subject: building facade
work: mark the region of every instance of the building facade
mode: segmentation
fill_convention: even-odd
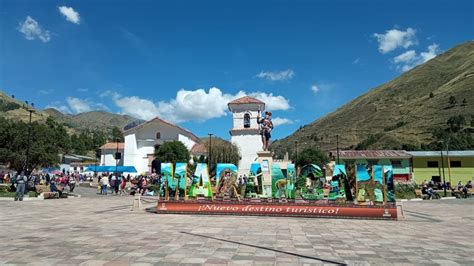
[[[259,126],[257,122],[257,117],[265,110],[265,103],[257,99],[247,96],[240,98],[232,101],[228,103],[228,107],[233,117],[233,124],[232,128],[229,132],[231,136],[231,142],[239,148],[241,159],[238,166],[240,174],[249,174],[251,163],[257,160],[257,152],[262,150],[261,138],[259,132]]]
[[[398,181],[409,181],[412,179],[411,162],[411,155],[405,151],[401,150],[343,150],[339,152],[339,164],[361,164],[370,166],[375,165],[392,165],[394,175],[394,179]],[[337,151],[331,151],[330,156],[337,162]]]
[[[423,180],[438,182],[443,182],[443,176],[445,181],[455,185],[460,181],[464,184],[469,180],[474,180],[474,151],[442,151],[415,151],[407,152],[412,156],[413,172],[414,180],[418,183],[425,181]]]
[[[103,166],[123,166],[124,160],[124,143],[118,143],[110,142],[105,144],[100,147],[101,152],[100,161],[100,165]],[[115,156],[118,151],[120,158],[121,159],[117,160],[116,160]]]
[[[134,166],[139,173],[148,172],[152,172],[152,163],[154,159],[154,153],[164,142],[171,141],[181,141],[190,152],[196,144],[201,144],[201,140],[191,132],[185,129],[164,120],[158,117],[155,118],[128,130],[124,132],[125,139],[124,150],[124,165],[129,166]]]

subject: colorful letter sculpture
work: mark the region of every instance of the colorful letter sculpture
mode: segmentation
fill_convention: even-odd
[[[187,163],[176,163],[176,167],[174,175],[177,185],[178,189],[176,191],[176,195],[179,195],[186,196],[187,182]]]
[[[300,194],[303,199],[310,200],[321,200],[324,196],[323,185],[325,181],[324,175],[322,169],[318,166],[314,164],[310,164],[302,167],[301,170],[300,175],[297,179],[302,180],[302,187],[298,188]]]
[[[383,167],[380,165],[375,165],[373,166],[374,185],[374,202],[384,202],[385,196],[384,188],[383,171]]]
[[[162,189],[164,189],[164,193],[165,199],[169,199],[170,194],[170,192],[172,196],[176,188],[176,185],[174,181],[173,164],[171,163],[161,163],[161,171],[162,185]]]
[[[357,165],[356,168],[356,193],[357,201],[360,203],[370,202],[371,198],[370,195],[373,194],[373,189],[371,192],[372,184],[372,179],[365,165]]]
[[[295,165],[293,164],[288,164],[287,167],[287,179],[288,181],[286,187],[286,198],[289,199],[295,199],[295,188],[296,176]]]
[[[263,185],[263,175],[262,168],[260,164],[260,163],[255,162],[251,164],[250,169],[249,177],[247,181],[245,193],[251,197],[252,198],[256,198],[259,194],[261,197],[264,193]]]
[[[215,189],[216,195],[220,196],[229,197],[233,196],[235,197],[239,197],[239,192],[237,186],[236,187],[237,181],[238,171],[237,167],[233,164],[228,164],[218,163],[216,169],[216,185]]]
[[[386,165],[388,166],[383,166],[383,169],[385,181],[386,199],[386,201],[391,202],[395,202],[395,193],[394,188],[395,188],[394,184],[393,175],[393,167],[390,165]]]
[[[189,195],[195,197],[199,196],[206,197],[212,197],[212,191],[207,164],[203,163],[198,163],[194,174],[193,183],[190,188]]]
[[[331,200],[346,199],[345,187],[344,185],[345,179],[347,175],[346,172],[345,165],[335,165],[332,179],[330,183],[330,189],[328,197],[328,200]]]
[[[275,163],[273,163],[271,168],[272,184],[272,198],[280,198],[285,195],[288,181],[285,177],[281,169],[279,164]]]

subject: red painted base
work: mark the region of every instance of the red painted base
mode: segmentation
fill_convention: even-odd
[[[374,219],[383,219],[392,220],[397,219],[397,210],[394,204],[379,206],[338,205],[319,205],[308,203],[292,203],[270,202],[223,202],[201,201],[165,201],[159,200],[155,211],[159,214],[205,214],[240,215],[263,216],[280,216],[303,217],[311,218],[314,217],[337,218]]]

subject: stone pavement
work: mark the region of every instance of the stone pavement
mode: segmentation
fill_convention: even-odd
[[[439,264],[444,265],[467,264],[473,265],[474,235],[472,229],[474,218],[474,200],[445,200],[404,203],[406,219],[398,221],[324,219],[218,216],[174,215],[160,215],[139,211],[130,211],[133,197],[95,196],[92,192],[90,197],[24,202],[0,202],[0,226],[1,230],[0,255],[0,264],[32,264],[45,265],[49,264],[100,265],[157,264],[161,265],[176,264],[258,264],[272,265],[319,264],[382,265],[405,264]]]

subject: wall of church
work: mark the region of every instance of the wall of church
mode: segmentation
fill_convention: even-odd
[[[239,163],[239,174],[244,174],[248,175],[250,170],[251,163],[255,161],[257,157],[257,152],[262,150],[262,146],[261,139],[259,135],[235,135],[237,136],[232,136],[231,141],[232,143],[236,144],[240,151],[241,155],[241,159]]]

